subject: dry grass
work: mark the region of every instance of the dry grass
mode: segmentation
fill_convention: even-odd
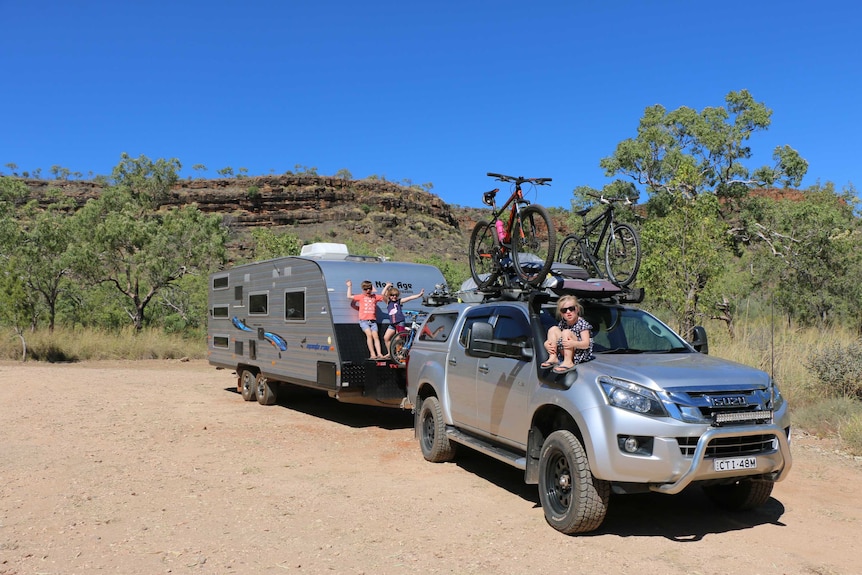
[[[770,322],[765,320],[737,324],[735,337],[732,341],[726,330],[711,329],[710,354],[762,369],[772,374],[783,394],[790,404],[793,424],[809,433],[823,437],[839,437],[846,450],[855,455],[862,455],[862,402],[854,398],[835,398],[831,389],[806,368],[806,364],[813,353],[835,346],[846,346],[859,339],[851,330],[840,328],[823,329],[776,326],[774,331]]]
[[[24,333],[27,350],[27,360],[58,362],[116,359],[175,359],[185,357],[193,359],[206,357],[206,348],[205,337],[199,334],[194,337],[166,334],[158,330],[145,329],[137,334],[132,328],[118,331],[57,328],[53,333],[43,330]],[[22,344],[20,339],[14,334],[8,332],[0,341],[0,359],[13,360],[20,360],[22,356]]]

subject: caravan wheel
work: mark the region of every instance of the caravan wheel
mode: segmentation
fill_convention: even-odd
[[[258,403],[262,405],[272,405],[276,403],[277,398],[274,384],[270,383],[266,377],[261,374],[258,374],[256,380],[256,395]]]
[[[248,370],[243,370],[240,374],[240,391],[242,396],[245,401],[254,401],[256,396],[256,377],[254,373]]]

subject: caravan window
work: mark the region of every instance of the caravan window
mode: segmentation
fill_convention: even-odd
[[[284,294],[284,305],[285,321],[304,321],[306,317],[305,300],[305,289],[295,291],[286,291]]]
[[[227,349],[229,346],[229,337],[225,335],[214,335],[213,338],[213,347],[218,348],[222,348]]]
[[[229,305],[215,305],[212,309],[212,317],[216,319],[227,319],[229,316]]]
[[[212,289],[214,290],[227,289],[229,286],[229,276],[227,274],[219,276],[214,276],[212,280]]]
[[[268,315],[268,292],[260,292],[258,293],[250,293],[249,296],[248,311],[249,315]]]

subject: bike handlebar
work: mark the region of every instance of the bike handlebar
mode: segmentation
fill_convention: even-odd
[[[626,197],[606,197],[602,194],[587,193],[586,195],[595,198],[599,200],[599,203],[610,204],[618,202],[622,202],[629,206],[632,203],[630,198]]]
[[[486,176],[492,177],[498,180],[506,182],[512,182],[518,185],[525,183],[531,183],[537,185],[547,185],[547,183],[552,181],[552,178],[526,178],[519,176],[518,177],[505,175],[497,173],[488,172]]]

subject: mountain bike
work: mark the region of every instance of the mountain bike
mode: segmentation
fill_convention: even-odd
[[[472,278],[480,290],[509,283],[508,270],[513,268],[517,278],[529,285],[536,286],[543,281],[551,267],[556,253],[556,232],[549,214],[543,206],[531,203],[525,199],[522,189],[522,184],[539,185],[548,185],[552,178],[527,178],[488,173],[487,175],[501,181],[513,184],[513,193],[498,210],[495,198],[499,188],[483,193],[483,203],[492,207],[491,221],[478,222],[472,231],[469,248],[469,261]],[[508,209],[509,213],[508,221],[504,222],[501,217]]]
[[[411,320],[411,324],[409,328],[396,334],[390,342],[390,356],[393,362],[400,366],[404,366],[411,347],[418,333],[421,326],[421,321],[428,313],[409,310],[404,310],[405,317]]]
[[[581,232],[567,235],[561,243],[558,258],[558,262],[584,267],[587,271],[594,270],[598,276],[605,277],[621,287],[626,287],[633,282],[640,266],[642,255],[639,235],[635,228],[626,223],[620,223],[615,220],[615,204],[621,202],[628,206],[632,203],[628,197],[605,197],[600,195],[588,194],[607,206],[602,213],[588,220],[587,216],[591,208],[581,210],[576,213],[582,217],[583,225]],[[599,265],[599,255],[604,247],[604,270]],[[598,239],[592,240],[598,229]]]

